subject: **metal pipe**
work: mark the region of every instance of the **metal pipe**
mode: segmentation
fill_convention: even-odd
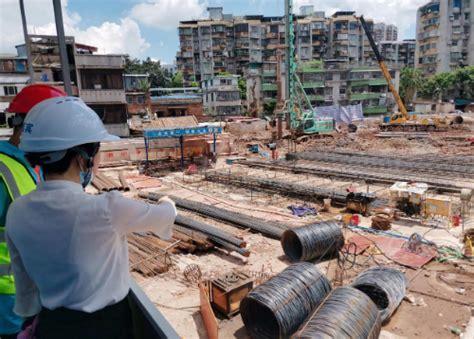
[[[26,18],[25,10],[24,5],[24,0],[19,0],[20,9],[22,22],[23,31],[25,42],[25,46],[27,57],[28,68],[28,72],[30,77],[29,83],[32,84],[35,82],[34,77],[33,62],[31,52],[30,40],[28,34]]]
[[[64,28],[63,19],[62,13],[61,0],[53,0],[53,4],[58,41],[60,53],[61,66],[62,70],[64,87],[66,92],[69,96],[73,96],[72,90],[70,72],[66,44]]]

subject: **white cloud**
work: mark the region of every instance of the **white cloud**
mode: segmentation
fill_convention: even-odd
[[[127,17],[120,19],[116,22],[105,21],[99,26],[91,26],[85,29],[79,27],[82,19],[78,13],[70,12],[67,7],[67,2],[63,1],[63,18],[66,35],[70,35],[75,36],[76,42],[87,44],[98,47],[100,53],[126,53],[136,57],[143,57],[145,52],[151,45],[142,37],[139,25],[132,19]],[[24,43],[18,0],[2,0],[0,7],[0,52],[15,53],[14,45]],[[37,0],[33,1],[25,1],[25,11],[27,16],[28,30],[30,34],[47,34],[56,35],[56,30],[54,19],[54,14],[51,0]]]
[[[295,11],[299,11],[299,7],[303,5],[314,5],[316,11],[325,11],[327,16],[332,15],[335,11],[342,10],[355,10],[357,15],[363,15],[367,18],[373,19],[377,22],[391,23],[397,25],[399,29],[399,34],[400,38],[416,38],[412,35],[416,22],[416,18],[417,8],[427,3],[427,0],[341,0],[336,2],[330,1],[323,2],[314,0],[295,0]]]
[[[204,16],[206,9],[206,3],[199,0],[155,0],[150,2],[138,4],[133,7],[131,11],[131,17],[143,24],[148,26],[166,30],[174,30],[178,27],[179,21],[196,19],[201,18]]]

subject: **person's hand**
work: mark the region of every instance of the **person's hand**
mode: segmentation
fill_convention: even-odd
[[[167,202],[171,203],[174,207],[175,206],[175,202],[167,196],[165,196],[161,197],[158,201],[158,203]]]

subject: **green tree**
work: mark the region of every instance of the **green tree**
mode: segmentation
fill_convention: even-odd
[[[409,105],[413,103],[415,95],[418,90],[422,88],[423,83],[423,79],[421,71],[417,69],[410,67],[405,67],[401,70],[400,79],[400,94],[405,104],[405,105]]]
[[[455,83],[455,77],[454,72],[443,72],[435,75],[425,81],[421,92],[422,92],[423,97],[431,99],[444,100],[448,99],[448,94],[454,90],[456,86]]]
[[[174,76],[172,80],[172,87],[183,87],[183,85],[184,81],[182,72],[178,71]]]
[[[454,78],[455,78],[454,82],[460,98],[469,99],[474,99],[474,66],[467,66],[469,67],[458,68],[454,73]]]
[[[302,63],[302,67],[306,68],[317,69],[322,69],[323,67],[323,61],[321,60],[313,60],[309,61]]]
[[[145,79],[141,79],[138,83],[138,87],[140,90],[141,91],[145,93],[145,102],[147,114],[149,117],[151,113],[151,98],[150,94],[151,84],[150,80]]]
[[[238,86],[240,91],[240,95],[242,100],[246,100],[247,98],[247,82],[245,78],[241,77],[238,81]]]
[[[148,74],[151,85],[151,87],[171,87],[171,81],[172,75],[168,71],[163,69],[159,61],[154,61],[149,57],[144,60],[126,58],[125,63],[125,74]]]
[[[199,87],[199,83],[195,81],[194,81],[191,83],[191,87]]]

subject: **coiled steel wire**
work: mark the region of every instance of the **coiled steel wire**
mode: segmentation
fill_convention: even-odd
[[[286,338],[293,334],[313,310],[324,300],[331,290],[330,282],[312,263],[302,262],[290,266],[279,274],[252,290],[242,301],[240,305],[241,315],[246,328],[253,338]]]
[[[372,299],[379,309],[382,322],[386,322],[398,307],[405,295],[408,282],[403,272],[393,268],[379,266],[370,268],[359,274],[351,286],[363,292]]]
[[[286,256],[293,262],[302,261],[308,261],[315,260],[319,262],[331,259],[336,258],[339,252],[344,245],[344,237],[340,227],[335,221],[327,221],[308,225],[288,230],[283,235],[281,241],[282,247]]]
[[[232,224],[242,228],[249,229],[275,239],[280,239],[284,231],[288,229],[288,226],[265,222],[264,220],[252,217],[239,213],[201,203],[179,198],[174,196],[169,197],[175,202],[177,207],[191,211],[196,213]],[[163,195],[154,193],[148,193],[142,192],[138,194],[140,197],[154,201],[158,201]]]
[[[333,291],[327,298],[313,313],[300,329],[292,338],[312,338],[331,339],[335,338],[342,339],[374,339],[378,338],[381,330],[381,321],[379,312],[377,307],[370,298],[360,291],[351,287],[340,287]]]

